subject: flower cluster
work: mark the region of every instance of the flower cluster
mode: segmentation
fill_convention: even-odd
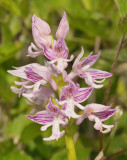
[[[81,52],[75,60],[72,67],[72,72],[68,73],[64,70],[68,67],[68,62],[72,61],[74,58],[73,54],[69,59],[68,56],[69,51],[66,44],[65,39],[69,32],[69,25],[67,19],[65,11],[58,27],[56,34],[56,40],[52,37],[50,26],[44,21],[34,15],[32,19],[32,29],[33,37],[35,44],[32,42],[28,49],[28,56],[35,57],[39,55],[43,56],[48,60],[45,60],[45,66],[35,63],[30,64],[20,67],[15,67],[14,70],[7,71],[12,74],[21,78],[21,82],[15,81],[16,86],[17,84],[21,88],[11,87],[12,91],[16,93],[25,97],[30,105],[34,105],[36,107],[29,113],[35,115],[27,115],[26,117],[37,123],[42,124],[41,131],[45,131],[48,127],[52,126],[52,134],[49,138],[44,138],[45,141],[56,139],[57,140],[64,135],[65,131],[64,129],[68,123],[71,118],[76,119],[76,124],[80,124],[85,118],[95,122],[94,128],[102,133],[106,133],[110,131],[113,125],[106,125],[102,123],[114,114],[116,110],[114,109],[110,109],[110,106],[106,106],[99,104],[89,104],[84,107],[81,103],[88,99],[91,93],[94,88],[100,88],[104,86],[101,84],[106,78],[111,76],[111,74],[107,72],[96,69],[90,68],[97,60],[101,55],[100,51],[96,56],[92,53],[87,57],[81,58],[85,54],[82,47]],[[88,87],[84,88],[80,88],[79,84],[74,82],[73,78],[77,76],[84,79]],[[82,115],[77,113],[79,109],[84,111]],[[59,130],[61,125],[62,131]]]

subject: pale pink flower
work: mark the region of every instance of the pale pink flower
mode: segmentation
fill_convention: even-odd
[[[51,136],[47,138],[43,138],[44,141],[48,141],[56,139],[57,140],[64,135],[65,131],[63,130],[61,133],[60,129],[60,125],[66,125],[68,121],[66,118],[66,117],[61,111],[58,106],[52,104],[51,100],[50,98],[48,105],[46,106],[46,110],[38,112],[37,113],[36,115],[32,116],[25,116],[35,122],[36,122],[40,124],[45,125],[41,127],[41,131],[43,131],[47,130],[48,127],[52,126],[52,134]]]
[[[92,55],[92,51],[88,57],[86,57],[82,58],[82,57],[84,53],[84,49],[82,48],[81,52],[76,59],[72,67],[73,71],[74,72],[72,72],[66,77],[66,81],[70,79],[72,79],[76,76],[80,76],[81,78],[85,79],[85,82],[89,85],[90,85],[95,88],[100,88],[104,86],[102,84],[100,85],[97,83],[101,83],[108,77],[111,77],[112,75],[112,74],[105,71],[103,71],[96,69],[90,68],[96,61],[100,56],[101,53],[100,52],[96,55]],[[98,79],[101,79],[99,82]]]
[[[55,91],[57,88],[57,86],[54,80],[52,79],[51,78],[51,74],[50,70],[46,67],[42,66],[41,65],[36,63],[34,63],[20,67],[17,67],[16,70],[8,70],[9,74],[10,72],[11,74],[21,78],[27,80],[28,82],[28,86],[24,86],[27,88],[34,88],[34,90],[37,90],[38,89],[40,85],[44,85],[48,82],[52,87]],[[29,85],[30,82],[31,82],[33,83]],[[27,85],[27,82],[25,82],[26,83]]]
[[[106,125],[102,123],[104,121],[111,117],[116,111],[115,109],[110,109],[110,106],[106,106],[99,104],[91,103],[93,104],[89,104],[84,107],[84,114],[79,118],[78,119],[76,123],[78,124],[78,125],[82,123],[83,120],[87,118],[91,121],[94,121],[95,123],[94,127],[97,131],[98,130],[103,133],[107,133],[111,131],[111,127],[112,128],[115,126],[113,125]],[[102,129],[105,128],[105,130]]]
[[[63,106],[63,110],[62,112],[67,116],[70,118],[70,117],[75,118],[77,118],[81,116],[82,115],[77,115],[74,110],[74,106],[76,106],[81,109],[84,110],[84,107],[80,104],[78,103],[81,103],[85,101],[90,95],[93,89],[92,87],[84,88],[79,88],[81,87],[77,84],[78,85],[73,84],[75,83],[71,81],[69,82],[69,86],[66,86],[62,89],[61,94],[61,98],[59,102],[57,102],[61,105],[65,105]]]

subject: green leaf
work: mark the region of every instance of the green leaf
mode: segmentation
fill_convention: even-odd
[[[127,0],[115,0],[116,3],[119,9],[121,17],[125,16],[127,13]]]
[[[13,0],[5,0],[7,1],[3,0],[0,0],[0,6],[1,6],[7,10],[13,13],[13,14],[17,14],[15,15],[20,16],[21,12],[20,14],[20,9],[17,3]]]
[[[89,159],[87,158],[89,157],[91,150],[91,148],[85,147],[83,145],[81,141],[79,140],[76,144],[76,151],[78,159],[79,160]]]
[[[21,138],[21,139],[23,142],[27,142],[31,141],[37,137],[38,136],[42,134],[40,128],[42,127],[36,123],[31,122],[33,123],[31,124],[26,127],[25,128],[22,133]]]
[[[67,156],[66,149],[63,149],[57,152],[52,156],[51,160],[67,160]]]
[[[11,100],[13,96],[13,94],[11,90],[10,91],[10,87],[9,80],[10,80],[9,76],[6,71],[4,71],[0,66],[0,83],[1,87],[0,92],[0,96],[2,99],[3,101],[4,99],[5,105],[7,103],[8,104]]]
[[[21,135],[25,127],[29,125],[29,124],[33,122],[31,121],[26,117],[24,116],[26,115],[19,115],[19,116],[15,118],[12,122],[9,122],[6,128],[5,135],[6,138],[11,137],[13,138],[15,144],[17,144],[19,140],[21,137]]]
[[[7,152],[0,154],[0,160],[32,160],[32,158],[26,154],[24,153],[20,153],[19,151],[16,151],[12,152]]]
[[[1,26],[1,39],[3,44],[6,43],[10,43],[8,42],[12,41],[13,36],[12,35],[11,31],[7,24],[9,23],[2,23]]]
[[[15,35],[21,31],[21,23],[18,17],[14,15],[14,16],[11,17],[9,27],[11,32],[13,36],[17,36]]]
[[[119,27],[123,34],[125,34],[127,31],[127,15],[126,15],[120,19],[119,22]]]
[[[17,52],[20,48],[21,50],[21,48],[23,44],[19,43],[7,43],[9,44],[1,45],[0,46],[0,63],[2,63],[8,60],[14,56]]]

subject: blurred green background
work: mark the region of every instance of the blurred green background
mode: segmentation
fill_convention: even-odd
[[[100,49],[102,53],[100,58],[93,67],[100,69],[105,70],[110,72],[113,61],[117,51],[118,45],[122,35],[127,31],[127,0],[51,0],[0,0],[0,160],[66,160],[67,158],[64,140],[64,136],[58,141],[44,142],[42,138],[50,135],[50,129],[47,131],[42,133],[40,130],[40,125],[29,120],[24,116],[29,113],[32,107],[27,105],[23,97],[20,98],[10,90],[10,86],[13,85],[14,80],[18,80],[18,78],[7,73],[7,69],[12,69],[12,66],[21,66],[29,63],[36,62],[43,63],[43,57],[41,56],[34,59],[27,57],[27,49],[31,42],[33,42],[31,26],[32,22],[32,15],[35,14],[50,24],[54,36],[61,18],[64,11],[66,11],[70,27],[70,32],[66,40],[69,50],[69,54],[74,54],[76,57],[80,52],[82,46],[85,48],[85,57],[93,50],[96,54]],[[109,98],[108,104],[112,104],[113,107],[119,106],[122,111],[123,109],[123,114],[117,123],[112,117],[105,124],[115,124],[117,129],[108,149],[107,156],[127,147],[127,42],[125,39],[113,78],[113,81]],[[99,133],[93,129],[93,124],[86,120],[79,126],[73,125],[73,132],[76,145],[76,149],[78,160],[94,160],[99,152]],[[104,97],[106,86],[108,82],[108,79],[105,80],[104,87],[98,90],[95,90],[87,102],[88,103],[94,102],[103,104]],[[127,152],[113,159],[115,160],[127,160]],[[103,136],[104,142],[104,146],[106,145],[110,134],[108,134]],[[80,81],[82,87],[85,85],[84,81]]]

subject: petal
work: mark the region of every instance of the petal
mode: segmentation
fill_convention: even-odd
[[[86,105],[85,109],[88,110],[88,109],[92,109],[94,113],[101,112],[106,111],[104,110],[109,110],[110,106],[106,106],[101,104],[92,103],[87,105]]]
[[[67,59],[68,55],[68,48],[65,41],[61,38],[60,40],[59,38],[53,48],[55,50],[56,54],[57,57],[60,58]]]
[[[37,114],[33,116],[29,116],[27,115],[26,117],[37,123],[41,124],[45,124],[50,123],[52,122],[54,118],[53,117],[49,112],[45,111],[39,111],[41,112],[37,112]]]
[[[40,33],[40,34],[49,35],[51,31],[50,27],[47,22],[44,21],[39,18],[35,15],[33,15],[32,20],[32,25],[36,27]]]
[[[51,99],[50,97],[48,105],[46,106],[46,110],[51,114],[54,116],[57,116],[61,114],[60,110],[58,106],[54,105],[53,104],[51,100]]]
[[[91,85],[91,87],[96,88],[102,88],[103,86],[104,85],[99,85],[94,83],[94,79],[92,77],[89,72],[85,72],[85,74],[81,74],[80,77],[85,79],[85,82],[89,85]]]
[[[18,88],[11,86],[11,89],[14,93],[19,94],[19,98],[21,95],[22,94],[25,92],[25,88],[21,87],[22,88]]]
[[[25,70],[24,71],[27,77],[27,79],[28,79],[36,83],[37,82],[43,79],[42,78],[42,77],[35,72],[34,72],[32,68],[34,67],[29,68],[31,67],[25,67]]]
[[[103,128],[105,128],[105,130],[101,130],[101,132],[105,134],[106,133],[110,132],[111,130],[114,126],[115,125],[104,125],[103,123]]]
[[[56,54],[51,48],[47,47],[46,46],[42,44],[42,45],[44,48],[44,55],[50,60],[54,60],[56,58]]]
[[[53,79],[50,79],[49,84],[50,82],[51,87],[56,91],[57,89],[57,85]]]
[[[82,115],[77,115],[74,110],[74,102],[71,98],[71,100],[68,100],[66,104],[66,109],[62,110],[62,114],[63,112],[70,120],[71,117],[76,119],[80,117]]]
[[[46,129],[52,125],[52,123],[48,123],[50,124],[47,124],[41,127],[41,131],[43,131],[48,130]]]
[[[47,46],[50,47],[52,42],[51,37],[48,35],[42,34],[33,24],[32,26],[32,30],[34,41],[39,48],[42,49],[43,49],[43,48],[42,44]]]
[[[39,55],[43,55],[43,50],[40,50],[36,51],[33,46],[32,43],[28,48],[28,56],[32,57],[33,58],[37,57]]]
[[[84,106],[83,106],[80,104],[76,102],[73,103],[79,108],[79,109],[84,110]]]
[[[95,117],[95,123],[94,128],[97,130],[101,130],[102,128],[102,124],[99,118]]]
[[[51,136],[47,138],[43,138],[44,141],[48,141],[56,139],[57,140],[62,136],[64,135],[65,131],[60,132],[59,124],[60,126],[59,121],[59,119],[55,119],[53,122],[52,127],[52,135]]]
[[[112,76],[112,74],[108,72],[104,71],[91,68],[86,71],[91,75],[91,77],[94,79],[100,79],[110,77]]]
[[[93,52],[91,52],[89,56],[85,58],[82,59],[81,62],[83,66],[88,66],[86,65],[90,66],[94,64],[100,56],[101,54],[101,52],[100,52],[96,55],[91,56]]]
[[[85,115],[83,115],[79,117],[76,122],[76,125],[80,125],[84,120],[86,118]]]
[[[100,119],[102,120],[100,121],[104,121],[111,117],[116,111],[115,109],[110,109],[100,112],[94,113],[94,115],[95,115]]]
[[[84,53],[84,50],[82,46],[81,51],[81,52],[75,60],[75,61],[72,67],[74,70],[76,69],[78,64],[79,64],[80,60]]]
[[[38,105],[46,104],[49,100],[50,97],[54,97],[54,92],[48,87],[44,86],[40,86],[38,90],[34,90],[32,93],[26,93],[22,95],[27,98],[31,101]]]
[[[27,79],[27,77],[24,71],[24,68],[20,68],[22,69],[12,70],[8,70],[7,72],[15,76],[25,79]]]
[[[75,93],[74,99],[76,102],[80,103],[86,100],[90,95],[93,89],[92,87],[87,87],[89,88],[80,88],[76,94]]]
[[[69,26],[68,21],[66,16],[66,12],[65,11],[61,20],[58,28],[56,34],[57,39],[61,38],[64,39],[65,39],[67,35],[69,32]]]
[[[39,64],[34,64],[30,67],[32,68],[33,72],[37,73],[40,77],[47,81],[51,79],[51,74],[50,70],[46,67]],[[40,78],[40,80],[41,80],[41,79]]]

